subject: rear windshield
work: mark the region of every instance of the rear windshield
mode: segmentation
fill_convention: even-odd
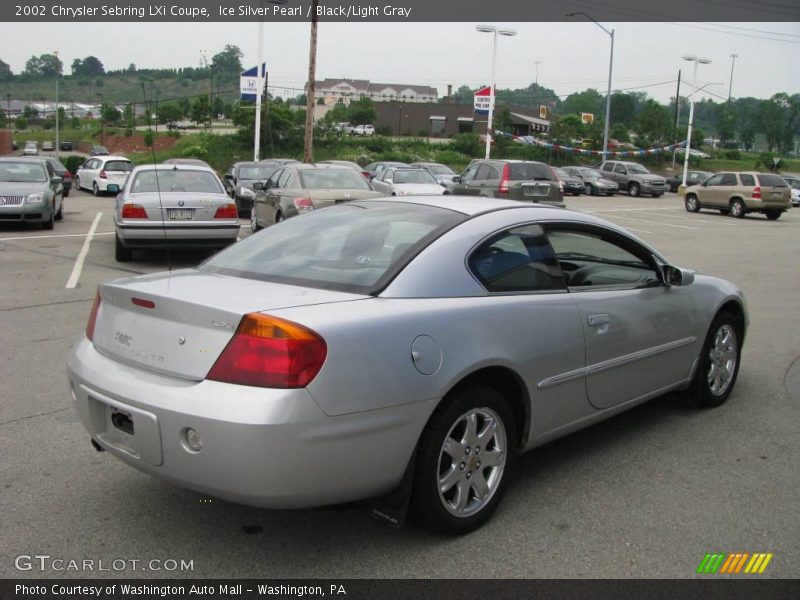
[[[48,180],[47,172],[42,164],[25,162],[2,162],[0,165],[0,181],[7,182],[44,182]]]
[[[138,173],[132,183],[130,189],[130,193],[174,192],[219,193],[223,192],[215,177],[211,172],[198,170],[161,169],[157,170],[145,170]]]
[[[549,166],[541,163],[509,163],[509,178],[513,181],[523,181],[538,180],[555,181],[555,177]]]
[[[128,172],[133,170],[133,164],[128,161],[119,161],[113,160],[105,162],[104,170],[109,171],[121,171]]]
[[[387,284],[411,257],[448,229],[466,218],[463,214],[431,206],[398,204],[390,202],[374,203],[350,203],[327,208],[290,219],[250,237],[217,254],[201,266],[200,270],[248,278],[302,286],[368,294],[377,292]]]
[[[256,166],[243,166],[239,168],[239,178],[247,180],[266,180],[281,167],[278,165],[271,166],[267,165],[260,165]]]
[[[786,183],[782,177],[776,175],[764,174],[758,174],[758,178],[761,186],[782,187],[787,187]]]
[[[411,183],[416,184],[438,184],[429,172],[423,169],[409,170],[403,170],[401,169],[394,172],[394,183],[401,184],[407,184]]]
[[[330,169],[304,170],[300,171],[300,175],[304,188],[313,189],[370,189],[370,188],[364,176],[352,169],[346,168],[339,169]]]

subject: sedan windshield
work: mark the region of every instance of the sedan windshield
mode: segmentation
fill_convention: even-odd
[[[137,174],[130,187],[130,193],[175,192],[218,193],[223,193],[214,175],[207,171],[195,170],[156,169],[141,171]]]
[[[370,189],[366,179],[359,173],[352,169],[346,168],[340,169],[322,169],[306,170],[300,171],[300,177],[304,188],[309,189]]]
[[[602,178],[602,174],[598,171],[591,169],[582,169],[580,172],[583,177],[589,179],[597,179]]]
[[[446,230],[466,218],[463,214],[431,206],[401,204],[390,202],[367,202],[338,205],[288,220],[250,237],[217,254],[201,266],[200,270],[254,279],[356,293],[373,293],[385,286],[409,258]]]
[[[36,163],[14,162],[4,162],[0,164],[0,181],[5,182],[46,182],[48,179],[47,174],[43,165]]]
[[[429,172],[422,169],[418,169],[416,170],[396,170],[394,174],[394,183],[399,184],[438,184]]]

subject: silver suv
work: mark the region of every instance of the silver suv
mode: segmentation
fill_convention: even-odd
[[[622,161],[604,161],[599,168],[604,177],[617,183],[621,191],[626,191],[632,196],[637,197],[643,194],[648,194],[655,198],[659,197],[666,192],[667,186],[665,178],[651,173],[643,166],[637,163]]]

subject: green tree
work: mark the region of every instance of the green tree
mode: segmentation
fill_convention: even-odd
[[[739,139],[745,150],[749,151],[753,148],[755,140],[756,130],[754,126],[748,126],[740,131]]]
[[[511,133],[513,125],[510,110],[506,107],[501,107],[493,116],[493,129],[507,133]]]
[[[645,102],[643,109],[636,119],[636,130],[640,138],[639,145],[652,145],[664,142],[670,138],[672,130],[672,121],[668,109],[663,105],[654,100],[650,99]]]
[[[604,113],[604,97],[596,90],[591,88],[581,92],[572,94],[565,99],[560,107],[563,114],[570,114],[589,113],[593,114],[597,117]]]
[[[159,105],[158,109],[157,118],[158,122],[161,124],[173,123],[180,120],[183,116],[183,110],[177,103],[168,102]]]
[[[75,76],[88,76],[93,77],[105,74],[105,69],[101,61],[97,58],[93,56],[88,56],[82,60],[80,59],[75,59],[72,64],[72,74]]]
[[[15,128],[18,130],[23,130],[27,129],[28,124],[28,120],[24,116],[22,117],[18,117],[15,121]]]
[[[616,123],[611,126],[610,132],[610,138],[614,139],[620,142],[630,142],[630,136],[629,131],[627,127],[621,123]],[[612,101],[613,104],[613,98]]]
[[[722,146],[725,146],[735,139],[736,118],[736,112],[731,103],[724,103],[717,106],[716,130]]]
[[[585,127],[580,117],[574,114],[563,116],[553,124],[550,134],[551,139],[561,144],[570,145],[573,139],[583,139],[585,130]]]
[[[630,94],[621,92],[614,92],[611,97],[610,120],[610,124],[619,124],[632,125],[635,119],[637,106],[635,97]]]
[[[218,115],[224,114],[225,108],[225,104],[221,97],[218,94],[214,99],[212,106],[212,111],[214,118]]]
[[[13,73],[9,65],[0,59],[0,82],[11,81],[14,77]]]
[[[63,71],[63,63],[55,54],[43,54],[37,57],[33,56],[26,61],[25,74],[34,77],[48,77],[61,75]]]
[[[136,72],[137,70],[136,64],[132,63],[131,62],[126,70],[126,72],[131,74]]]
[[[26,119],[38,117],[39,113],[37,109],[31,106],[27,105],[23,108],[22,115]]]
[[[207,96],[203,95],[196,98],[192,104],[191,111],[191,119],[196,123],[206,122],[210,116],[210,104]]]
[[[353,124],[373,124],[377,118],[377,114],[375,109],[374,102],[369,98],[365,97],[351,103],[348,110],[349,116],[349,121]]]
[[[238,46],[228,44],[222,51],[212,57],[212,68],[223,77],[234,77],[239,75],[243,70],[241,61],[243,54]]]
[[[110,104],[103,103],[100,112],[103,122],[107,124],[114,125],[120,122],[122,115],[118,109],[114,106]]]
[[[474,92],[472,88],[466,85],[462,85],[454,92],[453,97],[457,104],[472,104],[473,102]]]

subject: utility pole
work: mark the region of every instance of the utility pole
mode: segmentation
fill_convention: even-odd
[[[674,133],[673,137],[675,145],[678,141],[678,125],[680,110],[680,94],[681,74],[681,70],[679,69],[676,94],[675,99]],[[673,153],[672,168],[675,169],[677,148],[673,148]]]
[[[732,59],[730,79],[729,88],[728,102],[730,102],[732,97],[732,86],[734,69],[735,61],[738,55],[734,53],[730,55]]]
[[[56,72],[55,93],[55,155],[57,160],[59,158],[60,144],[59,115],[59,76]],[[54,50],[53,54],[58,58],[58,52]]]
[[[311,10],[311,31],[307,95],[304,152],[303,162],[309,163],[313,162],[313,129],[315,97],[316,62],[318,18],[317,13],[319,4],[319,0],[313,0]]]

